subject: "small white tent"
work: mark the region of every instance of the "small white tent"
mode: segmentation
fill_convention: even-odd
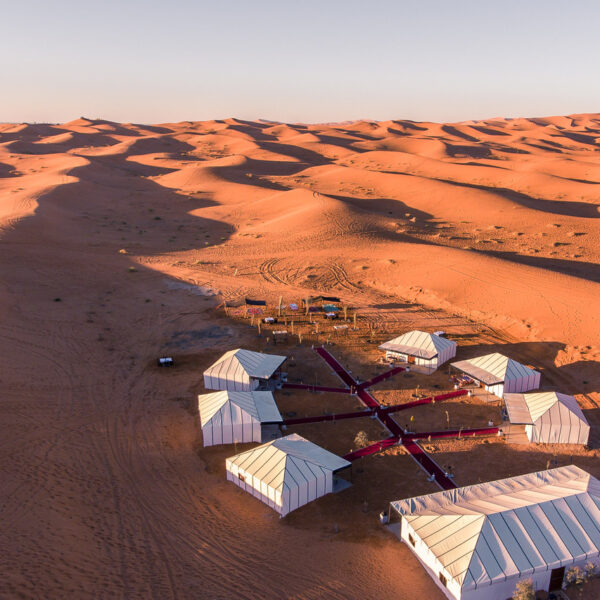
[[[243,349],[236,349],[227,352],[204,372],[204,385],[206,389],[240,391],[250,391],[262,388],[274,387],[274,376],[287,357],[260,353]]]
[[[587,444],[589,436],[590,427],[575,397],[555,392],[536,392],[525,394],[505,394],[504,399],[509,420],[511,424],[520,424],[525,426],[525,431],[529,440],[536,443],[552,443]]]
[[[416,497],[391,503],[389,514],[390,529],[414,552],[448,598],[459,600],[505,600],[511,596],[518,581],[531,578],[536,590],[556,590],[561,588],[565,569],[574,565],[582,567],[589,561],[600,565],[600,481],[575,465]]]
[[[265,432],[263,425],[280,423],[282,419],[271,391],[234,392],[230,391],[220,391],[213,393],[198,396],[198,404],[203,437],[203,446],[208,446],[224,444],[268,441],[264,438]]]
[[[387,359],[398,360],[412,364],[427,367],[433,370],[456,355],[457,343],[435,334],[415,330],[406,333],[379,346],[380,350],[385,350]]]
[[[540,382],[540,373],[499,353],[494,353],[475,358],[451,363],[452,367],[463,372],[475,381],[483,385],[486,390],[500,398],[506,393],[519,393],[539,388]]]
[[[296,434],[291,434],[287,436],[226,459],[227,479],[266,503],[283,517],[290,512],[316,499],[333,491],[333,477],[334,473],[351,465],[351,463],[324,449]]]

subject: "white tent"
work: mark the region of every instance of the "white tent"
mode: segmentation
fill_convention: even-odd
[[[529,440],[538,443],[554,443],[587,444],[589,436],[590,427],[575,397],[555,392],[536,392],[525,394],[505,394],[504,398],[510,424],[520,424],[525,425],[525,431]]]
[[[223,444],[255,442],[263,442],[263,424],[281,423],[282,419],[271,391],[234,392],[230,391],[221,391],[213,393],[198,396],[198,404],[203,437],[203,446],[209,446]]]
[[[227,352],[204,372],[204,388],[216,390],[249,391],[268,386],[268,384],[287,357],[260,353],[243,349],[236,349]]]
[[[332,492],[333,488],[333,474],[341,469],[348,467],[351,463],[324,449],[296,434],[291,434],[287,436],[226,459],[227,479],[267,504],[282,516],[322,496]]]
[[[501,398],[506,393],[519,393],[539,388],[540,382],[540,373],[499,353],[494,353],[475,358],[451,363],[451,366],[463,372],[476,381],[482,384],[487,391]]]
[[[396,359],[413,364],[430,368],[434,370],[439,366],[456,355],[456,342],[447,339],[438,335],[416,330],[406,333],[379,346],[379,349],[386,351],[386,358],[391,359]]]
[[[576,466],[567,466],[559,468],[393,502],[390,506],[390,527],[413,551],[447,596],[457,600],[505,600],[511,596],[519,579],[532,579],[536,590],[560,589],[565,567],[585,565],[589,561],[600,564],[600,481]]]

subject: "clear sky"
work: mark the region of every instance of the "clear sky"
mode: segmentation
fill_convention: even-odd
[[[600,0],[215,0],[18,0],[2,2],[0,9],[0,121],[66,121],[80,116],[138,122],[158,122],[236,117],[301,122],[401,119],[452,121],[499,116],[536,116],[600,111]]]

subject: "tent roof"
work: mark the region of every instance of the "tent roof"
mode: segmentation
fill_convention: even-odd
[[[350,466],[350,462],[324,449],[296,434],[286,436],[226,459],[250,475],[259,479],[275,490],[294,489],[300,483],[319,476],[324,471],[335,471]]]
[[[392,506],[409,522],[415,531],[455,580],[465,589],[504,580],[510,577],[561,566],[600,552],[600,481],[578,467],[572,465],[554,469],[393,502]]]
[[[510,422],[518,424],[533,424],[556,404],[559,403],[563,405],[581,420],[587,424],[587,421],[575,398],[571,396],[551,391],[549,392],[540,392],[521,394],[506,394],[504,398]]]
[[[529,376],[536,371],[503,355],[498,353],[493,353],[484,356],[452,363],[451,365],[487,385],[492,385],[510,380],[514,380]]]
[[[278,355],[270,355],[243,349],[235,349],[227,352],[205,371],[204,374],[209,376],[222,377],[232,376],[241,369],[251,377],[266,379],[272,376],[279,366],[285,361],[287,357]]]
[[[231,415],[231,423],[239,422],[240,413],[231,407],[237,406],[240,410],[248,415],[255,421],[268,423],[281,422],[282,418],[274,399],[273,394],[269,391],[238,392],[234,391],[221,391],[198,396],[198,403],[202,428],[213,420],[220,419],[224,411],[229,410]]]
[[[438,355],[440,351],[451,346],[456,346],[456,343],[452,341],[437,335],[417,330],[406,333],[379,346],[379,349],[402,353],[426,359],[431,359]]]

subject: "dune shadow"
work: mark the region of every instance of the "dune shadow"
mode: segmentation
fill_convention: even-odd
[[[486,144],[480,144],[476,146],[466,145],[451,144],[447,142],[443,142],[445,146],[448,155],[453,158],[472,158],[479,159],[483,158],[492,159],[496,159],[492,152],[491,148]]]
[[[18,176],[18,171],[11,165],[4,163],[0,163],[0,179],[5,178],[14,177]]]
[[[451,125],[442,125],[441,130],[450,135],[456,137],[461,138],[466,141],[471,142],[475,142],[475,143],[479,141],[479,139],[466,133],[459,130],[455,127]]]
[[[584,218],[599,218],[600,214],[597,206],[583,202],[576,201],[568,202],[570,201],[549,200],[541,198],[535,198],[526,194],[507,188],[488,186],[481,184],[468,183],[439,178],[431,178],[454,186],[479,190],[492,193],[497,194],[511,201],[532,209],[552,214]]]
[[[595,282],[600,282],[600,264],[583,261],[572,260],[547,257],[541,257],[534,255],[521,255],[516,252],[485,250],[472,250],[475,252],[489,256],[501,258],[513,262],[556,272]]]
[[[469,125],[470,128],[475,130],[486,135],[495,136],[510,136],[510,134],[500,130],[487,127],[480,126],[474,125]]]

